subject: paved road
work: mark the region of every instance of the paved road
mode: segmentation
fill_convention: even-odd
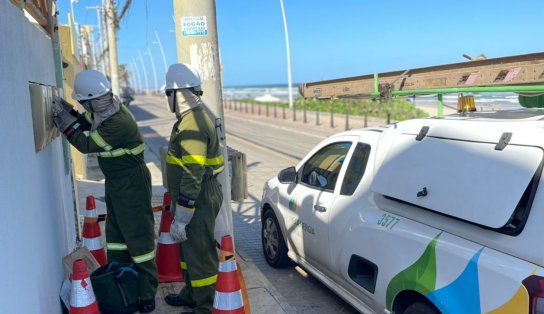
[[[268,118],[226,110],[225,115],[225,126],[227,133],[227,145],[246,154],[248,170],[248,190],[249,198],[243,202],[232,202],[234,234],[236,247],[244,253],[242,257],[253,263],[269,281],[277,295],[273,296],[289,305],[291,313],[358,313],[353,308],[294,263],[285,269],[274,269],[266,264],[261,250],[260,233],[260,219],[259,204],[264,182],[285,167],[293,165],[321,140],[333,132],[342,131],[339,127],[332,130],[324,126],[320,128],[309,124],[295,123],[285,120]],[[175,120],[169,111],[163,97],[150,97],[138,96],[130,108],[136,118],[149,149],[145,151],[147,160],[155,164],[151,166],[154,185],[160,185],[162,181],[160,174],[159,148],[167,145],[171,127]],[[248,282],[248,290],[252,283]]]

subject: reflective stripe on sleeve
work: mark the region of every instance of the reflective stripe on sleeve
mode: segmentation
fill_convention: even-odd
[[[204,166],[219,166],[219,165],[223,166],[224,162],[222,155],[214,158],[207,158],[204,156],[195,155],[191,155],[183,156],[182,158],[178,158],[169,154],[166,157],[166,162],[170,164],[181,166],[188,164],[196,164]]]
[[[150,252],[142,255],[137,256],[133,256],[132,258],[134,262],[139,264],[142,263],[152,260],[155,258],[155,250],[154,250]]]
[[[94,142],[100,147],[106,151],[110,151],[112,148],[112,146],[107,143],[100,135],[98,132],[99,131],[95,131],[90,134],[90,135]]]
[[[213,170],[212,174],[215,175],[221,173],[224,169],[224,165],[221,165],[221,166]]]
[[[107,248],[108,250],[117,251],[128,250],[126,243],[107,243]]]
[[[86,121],[90,123],[91,125],[93,122],[93,120],[92,113],[88,112],[85,112],[84,116]]]
[[[137,155],[141,153],[145,150],[145,144],[141,144],[132,149],[120,148],[110,151],[103,152],[99,152],[98,155],[100,157],[118,157],[122,156],[126,154],[133,155]]]
[[[193,288],[198,287],[202,287],[211,285],[217,282],[217,275],[213,275],[213,276],[207,278],[196,280],[191,280],[191,285]]]

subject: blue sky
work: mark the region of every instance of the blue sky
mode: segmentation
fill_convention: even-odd
[[[463,53],[473,56],[483,53],[489,58],[524,54],[544,51],[543,35],[544,31],[544,0],[437,0],[405,1],[335,0],[284,0],[289,32],[293,83],[306,82],[360,75],[467,61],[462,57]],[[223,68],[223,84],[227,86],[287,84],[287,66],[285,41],[280,0],[216,0],[219,43]],[[131,8],[122,22],[118,37],[119,63],[127,63],[141,52],[151,86],[153,79],[149,56],[144,54],[149,47],[154,58],[159,84],[164,83],[164,67],[155,36],[157,30],[163,45],[168,65],[177,61],[173,14],[173,2],[169,0],[134,0]],[[81,24],[96,24],[96,12],[85,7],[98,5],[102,0],[81,0],[73,4],[76,21]],[[66,23],[71,0],[59,0],[60,23]],[[118,0],[119,9],[126,0]]]

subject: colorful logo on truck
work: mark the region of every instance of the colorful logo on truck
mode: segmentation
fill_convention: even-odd
[[[401,291],[409,290],[417,292],[425,296],[443,313],[482,313],[480,296],[478,266],[479,259],[484,248],[482,248],[475,253],[468,262],[464,269],[458,277],[450,283],[442,288],[436,289],[437,266],[436,259],[436,245],[441,234],[440,232],[428,245],[425,250],[418,260],[392,278],[388,285],[386,293],[386,305],[389,310],[392,310],[394,299]],[[488,312],[494,314],[521,313],[527,313],[528,307],[528,293],[521,284],[516,293],[507,301],[501,306]]]

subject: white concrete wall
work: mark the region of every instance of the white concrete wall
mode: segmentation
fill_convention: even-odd
[[[55,86],[55,71],[51,39],[42,31],[26,19],[21,11],[9,1],[0,1],[0,136],[2,146],[0,150],[0,293],[0,313],[61,313],[59,292],[64,276],[62,258],[75,248],[75,232],[73,208],[72,182],[65,168],[62,144],[59,136],[41,152],[35,153],[28,81]]]

